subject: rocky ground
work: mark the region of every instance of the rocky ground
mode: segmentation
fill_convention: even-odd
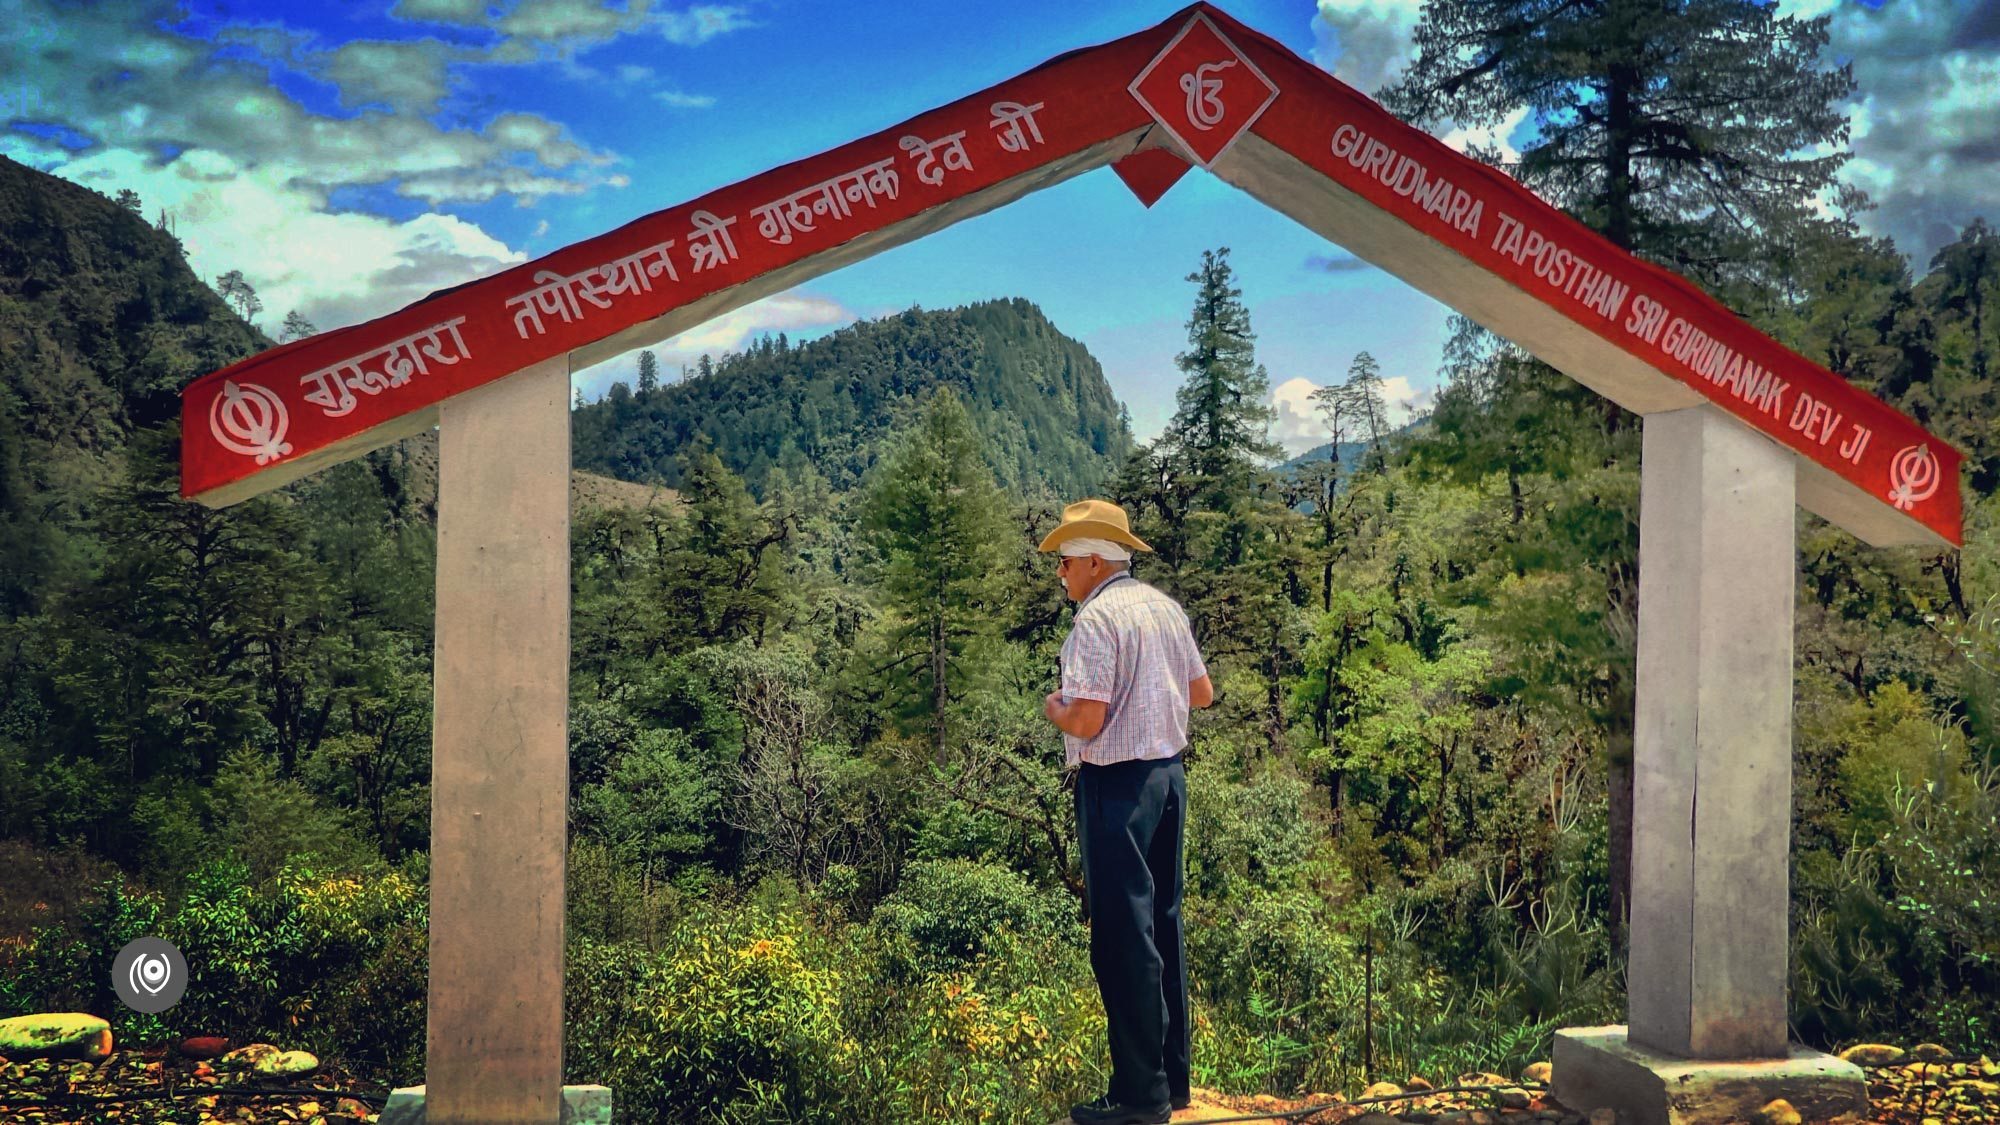
[[[387,1091],[370,1088],[335,1066],[323,1066],[309,1076],[286,1080],[155,1050],[116,1051],[100,1062],[71,1059],[0,1060],[0,1123],[30,1125],[357,1125],[375,1120]],[[1550,1102],[1545,1091],[1546,1070],[1538,1065],[1520,1080],[1494,1075],[1466,1075],[1441,1088],[1415,1077],[1402,1083],[1379,1083],[1349,1101],[1328,1093],[1301,1098],[1225,1095],[1198,1089],[1193,1107],[1175,1115],[1174,1122],[1291,1121],[1311,1125],[1616,1125],[1608,1109],[1591,1114]],[[2000,1068],[1987,1058],[1952,1058],[1940,1050],[1880,1048],[1850,1050],[1849,1057],[1868,1068],[1872,1109],[1869,1121],[1897,1125],[2000,1125]],[[1757,1125],[1796,1125],[1779,1108]]]
[[[367,1087],[334,1067],[322,1067],[309,1076],[289,1080],[221,1067],[207,1061],[169,1057],[163,1048],[150,1051],[116,1051],[100,1062],[65,1059],[0,1060],[0,1123],[28,1125],[294,1125],[353,1125],[374,1120],[387,1093]]]
[[[1351,1101],[1329,1093],[1287,1100],[1269,1095],[1230,1096],[1197,1089],[1190,1109],[1175,1113],[1173,1122],[1289,1121],[1307,1125],[1535,1125],[1616,1125],[1617,1115],[1612,1110],[1562,1106],[1547,1095],[1548,1066],[1544,1063],[1532,1066],[1520,1081],[1489,1074],[1460,1076],[1451,1086],[1439,1088],[1419,1076],[1400,1083],[1379,1082]],[[1977,1125],[2000,1122],[2000,1067],[1990,1057],[1956,1058],[1932,1044],[1910,1049],[1866,1044],[1843,1052],[1843,1056],[1863,1067],[1869,1081],[1870,1125]],[[1799,1119],[1786,1103],[1773,1103],[1753,1125],[1799,1125]]]

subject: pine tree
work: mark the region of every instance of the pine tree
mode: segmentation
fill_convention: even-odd
[[[1380,470],[1385,464],[1381,448],[1386,420],[1386,406],[1378,362],[1365,350],[1357,354],[1350,367],[1347,381],[1340,389],[1346,412],[1366,434],[1369,445],[1368,454]]]
[[[1282,450],[1267,434],[1273,413],[1268,403],[1268,377],[1255,358],[1250,316],[1228,262],[1228,247],[1204,252],[1200,268],[1186,278],[1199,287],[1187,327],[1189,348],[1175,359],[1186,378],[1177,392],[1177,410],[1169,428],[1175,442],[1186,449],[1206,500],[1213,506],[1223,506],[1260,462],[1280,457]]]
[[[638,373],[637,377],[638,393],[642,399],[649,398],[658,386],[658,359],[656,354],[649,349],[640,351],[638,362]]]
[[[1249,313],[1227,260],[1228,248],[1204,252],[1200,268],[1187,277],[1198,286],[1187,328],[1189,348],[1176,359],[1186,378],[1176,394],[1178,409],[1164,436],[1129,459],[1116,487],[1119,498],[1137,509],[1140,534],[1155,545],[1168,572],[1160,577],[1187,609],[1197,640],[1214,656],[1242,658],[1264,680],[1265,696],[1255,715],[1273,751],[1284,746],[1283,681],[1297,663],[1296,607],[1307,599],[1299,516],[1286,504],[1266,463],[1282,455],[1282,448],[1270,438],[1269,377],[1256,361]]]
[[[1525,106],[1534,139],[1523,148],[1517,176],[1623,246],[1720,289],[1756,279],[1764,237],[1812,218],[1812,203],[1845,160],[1848,124],[1842,105],[1854,87],[1849,67],[1822,68],[1829,18],[1800,19],[1753,0],[1429,0],[1416,32],[1417,58],[1399,83],[1382,94],[1387,105],[1415,125],[1495,126]]]
[[[1974,220],[1954,242],[1940,249],[1932,258],[1931,269],[1943,277],[1939,301],[1943,307],[1964,315],[1968,321],[1970,371],[1974,381],[1983,383],[1988,377],[1991,348],[1987,329],[1986,302],[2000,287],[2000,236],[1981,218]]]
[[[755,502],[741,478],[729,471],[705,441],[698,441],[681,455],[680,494],[686,510],[678,525],[678,543],[662,556],[657,574],[659,602],[667,617],[661,645],[672,652],[749,637],[761,641],[782,600],[782,560],[775,549],[786,541],[791,528]]]
[[[262,311],[263,306],[254,289],[245,278],[241,270],[232,269],[216,278],[216,292],[247,321],[254,322],[255,318]]]
[[[316,334],[318,330],[315,325],[296,309],[286,314],[279,338],[281,343],[309,337]]]
[[[1004,499],[987,465],[980,438],[962,401],[944,387],[931,395],[914,421],[898,436],[866,486],[860,502],[861,534],[876,558],[876,584],[887,604],[883,651],[872,674],[886,679],[902,717],[927,729],[934,754],[944,755],[952,708],[978,678],[977,651],[995,630],[992,602],[996,580],[1009,559]]]

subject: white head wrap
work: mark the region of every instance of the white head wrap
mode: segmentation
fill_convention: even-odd
[[[1131,557],[1131,550],[1126,546],[1106,539],[1090,538],[1074,538],[1061,543],[1058,549],[1061,556],[1066,557],[1097,556],[1112,562],[1128,561]]]

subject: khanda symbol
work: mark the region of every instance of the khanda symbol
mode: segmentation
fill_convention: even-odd
[[[1937,490],[1941,482],[1940,464],[1925,445],[1918,444],[1904,449],[1895,456],[1890,467],[1890,489],[1886,496],[1900,511],[1911,511],[1917,503],[1928,500]]]
[[[256,456],[257,464],[263,465],[292,451],[293,446],[283,440],[288,427],[288,418],[283,402],[271,391],[261,386],[225,381],[222,394],[212,400],[209,419],[213,436],[225,447],[236,453]]]
[[[1238,60],[1230,59],[1221,62],[1199,64],[1192,73],[1183,74],[1179,80],[1180,87],[1187,97],[1187,117],[1198,130],[1207,131],[1221,123],[1226,111],[1219,96],[1224,84],[1223,79],[1207,77],[1212,73],[1236,65]]]

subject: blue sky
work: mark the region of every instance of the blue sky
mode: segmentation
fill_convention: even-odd
[[[366,0],[341,4],[0,0],[0,153],[103,191],[138,190],[151,217],[165,209],[205,279],[239,268],[263,296],[267,332],[295,309],[324,329],[384,314],[430,291],[504,268],[785,162],[872,132],[1074,49],[1124,35],[1165,18],[1180,4],[1023,0],[1001,11],[957,2],[850,3],[809,0],[682,4],[592,0]],[[1192,287],[1183,280],[1206,248],[1229,245],[1281,411],[1280,437],[1299,450],[1313,440],[1303,401],[1314,386],[1343,379],[1356,351],[1375,354],[1395,396],[1421,403],[1433,387],[1447,310],[1198,171],[1148,212],[1105,169],[739,311],[659,348],[668,370],[774,330],[809,338],[864,316],[999,297],[1027,296],[1098,356],[1144,438],[1169,416]],[[1853,178],[1883,205],[1866,221],[1921,259],[1978,211],[2000,139],[2000,21],[1990,0],[1891,0],[1880,8],[1836,0],[1786,0],[1789,10],[1834,16],[1833,53],[1857,65]],[[1406,57],[1418,0],[1233,0],[1229,12],[1368,91],[1393,78]],[[630,355],[576,376],[590,397],[633,369]]]

